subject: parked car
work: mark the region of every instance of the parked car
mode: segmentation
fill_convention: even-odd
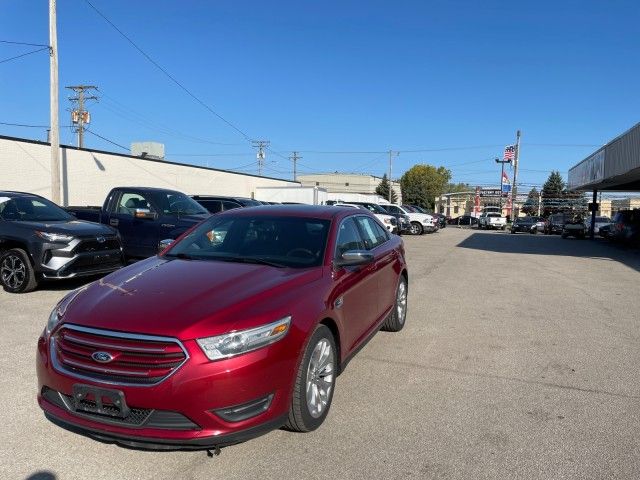
[[[536,217],[531,217],[534,218],[536,221],[536,233],[539,232],[544,232],[545,224],[546,223],[544,217],[538,216],[534,216]]]
[[[611,230],[613,224],[610,223],[599,228],[598,234],[603,238],[607,238],[607,239],[611,238],[612,231]]]
[[[108,226],[78,220],[55,204],[40,196],[28,193],[0,191],[0,282],[5,291],[12,293],[22,293],[34,290],[40,281],[47,279],[55,280],[105,274],[120,268],[123,264],[123,256],[121,244],[116,230]]]
[[[192,198],[201,205],[209,212],[213,214],[232,209],[257,206],[267,204],[270,202],[263,202],[249,198],[242,197],[203,195],[193,195]]]
[[[388,231],[397,235],[398,231],[397,221],[394,216],[390,215],[381,209],[383,213],[377,213],[368,209],[368,208],[362,205],[349,203],[335,203],[334,206],[363,209],[368,210],[383,224]]]
[[[432,216],[416,212],[412,212],[405,208],[394,204],[387,204],[385,205],[381,205],[386,211],[393,215],[404,215],[408,217],[410,221],[410,233],[414,235],[421,235],[424,233],[431,233],[436,231],[436,226]]]
[[[499,229],[504,230],[506,229],[507,219],[501,214],[497,212],[488,212],[484,211],[478,219],[478,229]]]
[[[561,234],[566,221],[570,220],[571,216],[568,214],[562,213],[550,215],[546,220],[544,229],[544,233],[548,235],[551,234]]]
[[[611,218],[604,216],[596,216],[595,220],[594,229],[594,234],[598,234],[601,228],[607,225],[611,224]],[[588,215],[585,220],[585,224],[587,233],[589,233],[591,228],[591,220],[592,220],[590,215]]]
[[[428,211],[421,207],[416,205],[408,205],[413,209],[418,212],[427,214],[433,217],[438,228],[445,228],[447,225],[447,220],[445,215],[433,212]]]
[[[375,217],[364,210],[321,206],[266,206],[261,208],[237,209],[212,216],[155,257],[131,265],[103,279],[68,294],[53,309],[37,347],[38,402],[48,419],[60,426],[99,439],[139,448],[188,449],[216,448],[239,442],[285,425],[288,429],[305,432],[318,428],[328,416],[337,378],[349,361],[380,328],[396,332],[404,327],[407,308],[408,277],[402,238],[388,233]]]
[[[183,193],[167,189],[143,187],[116,187],[108,194],[102,207],[70,207],[65,209],[79,219],[102,223],[116,228],[120,234],[125,255],[129,259],[145,258],[156,254],[159,241],[163,239],[174,239],[196,224],[211,215],[199,204]]]
[[[396,220],[398,226],[398,230],[397,234],[401,235],[405,233],[410,233],[411,227],[410,220],[408,216],[401,213],[395,213],[389,212],[381,205],[369,202],[361,202],[355,201],[350,203],[363,206],[373,213],[383,214],[387,214],[393,216]]]
[[[536,217],[519,217],[515,219],[510,228],[510,232],[513,234],[520,232],[535,234],[537,233],[537,225],[538,221]]]
[[[563,239],[567,238],[571,236],[580,239],[584,239],[586,235],[586,228],[584,219],[581,215],[577,215],[569,219],[564,222],[562,231],[561,235]]]
[[[632,210],[622,210],[616,213],[613,219],[610,234],[612,240],[625,242],[626,243],[636,243],[640,242],[640,209],[634,209]]]
[[[476,217],[469,215],[463,215],[453,219],[452,220],[454,225],[463,226],[468,225],[470,226],[477,225],[478,221],[477,217]]]

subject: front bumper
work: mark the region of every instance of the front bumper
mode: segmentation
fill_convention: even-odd
[[[49,339],[42,336],[39,341],[36,364],[38,383],[38,402],[48,419],[60,426],[100,440],[137,448],[166,449],[199,449],[219,447],[240,442],[279,427],[286,421],[297,362],[297,351],[286,338],[270,346],[229,359],[212,362],[206,358],[194,340],[182,342],[188,353],[188,360],[161,382],[151,385],[126,385],[78,377],[56,370],[51,360]],[[161,414],[162,420],[134,422],[129,420],[129,414],[116,418],[97,412],[77,409],[70,405],[78,388],[86,388],[98,391],[121,392],[127,407],[137,415]],[[252,417],[231,421],[221,412],[269,397],[267,408],[256,412]],[[64,400],[60,402],[50,395],[52,391]],[[109,408],[115,408],[108,398],[103,398]]]

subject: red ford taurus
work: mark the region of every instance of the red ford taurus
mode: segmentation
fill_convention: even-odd
[[[54,308],[38,344],[37,369],[39,383],[38,400],[48,419],[65,428],[101,440],[142,448],[191,449],[213,448],[233,444],[283,426],[294,431],[312,431],[322,424],[329,411],[337,377],[349,360],[378,330],[399,331],[404,327],[407,305],[408,280],[403,240],[387,231],[369,211],[332,207],[292,206],[267,206],[234,210],[211,217],[188,232],[158,256],[141,261],[70,293]]]

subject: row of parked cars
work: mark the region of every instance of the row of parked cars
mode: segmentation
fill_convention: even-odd
[[[211,215],[240,208],[260,206],[272,203],[242,197],[202,195],[191,196],[169,189],[143,187],[118,187],[111,190],[101,206],[75,207],[62,208],[38,195],[19,192],[0,192],[0,282],[6,291],[16,293],[28,292],[35,289],[40,281],[64,279],[107,274],[133,261],[153,256],[168,243],[161,241],[174,239]],[[397,234],[420,234],[434,232],[446,224],[444,218],[428,213],[416,206],[380,205],[364,202],[353,202],[348,207],[366,210],[376,216],[389,232]]]
[[[338,375],[346,368],[349,361],[380,329],[398,333],[405,325],[409,284],[403,239],[389,231],[388,224],[365,208],[299,205],[260,206],[250,199],[210,196],[193,198],[176,191],[151,188],[115,188],[109,193],[102,207],[62,208],[37,195],[17,192],[0,192],[0,265],[3,286],[10,292],[26,292],[43,279],[112,273],[69,292],[53,308],[37,341],[36,367],[39,405],[51,423],[78,434],[139,449],[206,449],[215,451],[282,427],[305,433],[319,427],[329,413]],[[164,251],[157,250],[161,239],[169,240]],[[142,260],[124,266],[126,259]]]

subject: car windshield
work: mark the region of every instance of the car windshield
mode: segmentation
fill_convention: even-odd
[[[0,197],[0,217],[5,220],[16,221],[34,221],[38,222],[55,221],[67,221],[74,220],[74,217],[55,204],[43,198],[35,197],[17,197],[13,198],[7,197]]]
[[[388,212],[377,204],[363,204],[362,206],[372,212],[378,214],[388,214]]]
[[[167,193],[160,194],[158,200],[164,214],[189,215],[207,214],[208,212],[201,205],[191,198],[184,194],[179,192],[165,192]]]
[[[502,216],[498,213],[489,213],[488,212],[487,217],[500,217]]]
[[[427,214],[428,212],[422,208],[418,206],[412,206],[412,207],[415,212]]]
[[[171,248],[165,256],[186,259],[264,264],[277,267],[304,268],[318,266],[322,263],[330,224],[329,220],[293,217],[243,216],[224,215],[213,217],[200,225]]]
[[[247,198],[237,198],[236,201],[245,207],[260,206],[264,204],[260,202],[259,201]]]
[[[403,205],[402,207],[405,211],[413,213],[421,213],[418,211],[413,207],[407,205]]]

